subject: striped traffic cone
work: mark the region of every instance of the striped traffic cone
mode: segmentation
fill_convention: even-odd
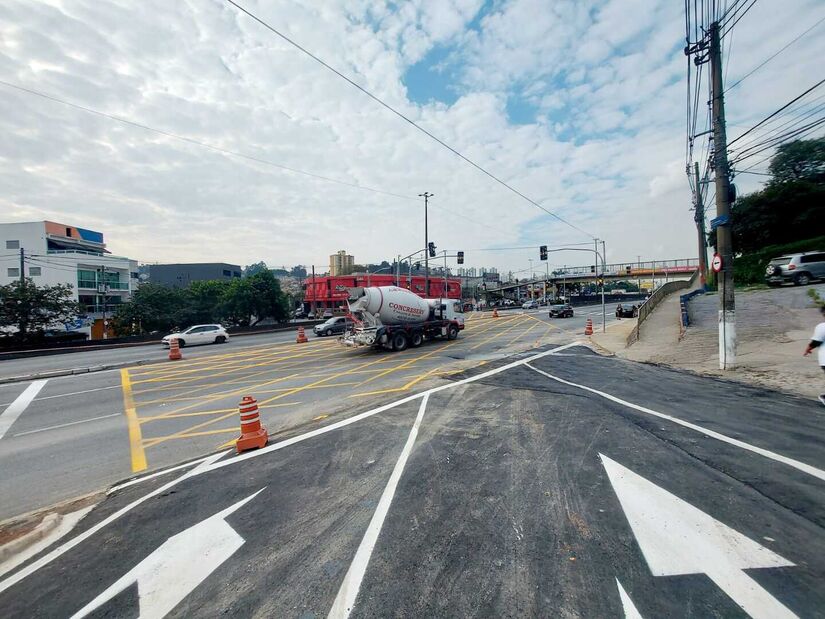
[[[298,329],[296,343],[306,343],[309,341],[308,340],[305,334],[304,327],[299,325]]]
[[[178,360],[182,359],[182,355],[180,350],[179,343],[177,338],[172,338],[170,341],[168,360]]]
[[[239,404],[240,423],[241,435],[236,442],[236,447],[237,453],[253,449],[264,447],[268,441],[268,432],[261,424],[259,411],[256,400],[250,396],[245,396]]]
[[[584,334],[587,335],[592,335],[593,333],[593,327],[592,320],[591,318],[587,318],[586,323]]]
[[[499,315],[496,308],[493,309],[492,318],[498,318],[499,316]]]

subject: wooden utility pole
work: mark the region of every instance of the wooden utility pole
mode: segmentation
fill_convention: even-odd
[[[694,161],[695,210],[694,218],[697,228],[698,240],[700,281],[703,289],[706,288],[706,275],[707,271],[706,250],[707,243],[706,236],[704,207],[700,182],[699,169],[699,163]]]
[[[736,334],[732,239],[730,221],[730,205],[731,191],[727,153],[721,47],[718,21],[710,25],[710,41],[709,58],[711,77],[712,126],[714,143],[713,156],[715,175],[716,206],[717,212],[717,251],[722,261],[722,267],[717,276],[720,303],[719,316],[719,369],[728,370],[734,368],[736,359]]]

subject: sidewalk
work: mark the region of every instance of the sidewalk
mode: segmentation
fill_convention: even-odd
[[[689,306],[691,324],[680,341],[679,334],[679,293],[675,293],[662,302],[643,324],[639,341],[628,347],[620,334],[629,334],[635,321],[628,320],[628,325],[617,326],[610,333],[593,335],[593,343],[621,357],[636,361],[665,365],[808,397],[815,397],[825,391],[825,380],[815,358],[803,358],[802,353],[815,325],[822,320],[814,302],[807,295],[807,290],[812,287],[825,297],[825,283],[818,286],[737,292],[737,332],[738,336],[737,369],[730,371],[720,371],[718,364],[718,295],[710,294],[694,297]]]

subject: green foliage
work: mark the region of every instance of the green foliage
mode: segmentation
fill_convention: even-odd
[[[52,286],[37,286],[31,279],[27,278],[22,282],[16,281],[4,286],[0,286],[0,328],[17,328],[16,338],[24,339],[45,329],[58,326],[73,320],[82,313],[79,304],[73,300],[72,286],[68,284],[60,284]]]
[[[248,277],[256,274],[260,272],[268,270],[268,268],[265,262],[263,261],[243,267],[242,272],[243,277]]]
[[[166,332],[200,323],[224,323],[228,325],[251,326],[264,319],[283,320],[288,316],[288,302],[278,283],[270,271],[265,269],[251,276],[238,279],[193,282],[187,289],[174,288],[154,283],[145,283],[138,288],[130,301],[119,306],[114,319],[118,334],[133,334],[157,331]]]
[[[825,235],[796,242],[783,244],[766,246],[759,250],[736,257],[734,261],[734,280],[737,285],[764,283],[767,265],[771,259],[788,254],[822,249],[825,245]]]
[[[739,198],[731,207],[731,220],[734,250],[736,254],[748,254],[770,245],[791,243],[797,240],[825,235],[825,137],[814,140],[802,140],[785,144],[779,147],[770,164],[770,170],[773,176],[763,190]],[[710,234],[710,240],[715,247],[715,234]]]

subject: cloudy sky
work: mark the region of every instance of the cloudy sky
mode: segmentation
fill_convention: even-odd
[[[461,152],[587,234],[561,223],[505,189],[222,0],[52,0],[3,0],[0,4],[0,98],[0,221],[55,220],[104,232],[111,251],[146,262],[183,261],[324,265],[333,251],[346,248],[361,263],[410,253],[423,245],[423,205],[418,193],[431,191],[430,238],[441,248],[466,251],[467,265],[525,269],[537,250],[485,251],[493,248],[586,242],[593,236],[607,240],[608,261],[693,257],[697,249],[685,171],[685,74],[683,3],[672,0],[425,0],[382,2],[378,0],[237,0],[245,7]],[[729,136],[733,137],[822,78],[825,23],[789,47],[727,95]],[[759,0],[727,41],[729,84],[741,77],[825,15],[822,0]],[[20,91],[9,84],[38,91],[71,103],[216,147],[212,149]],[[586,254],[551,254],[551,263],[589,264]],[[757,189],[762,176],[737,177],[740,192]]]

